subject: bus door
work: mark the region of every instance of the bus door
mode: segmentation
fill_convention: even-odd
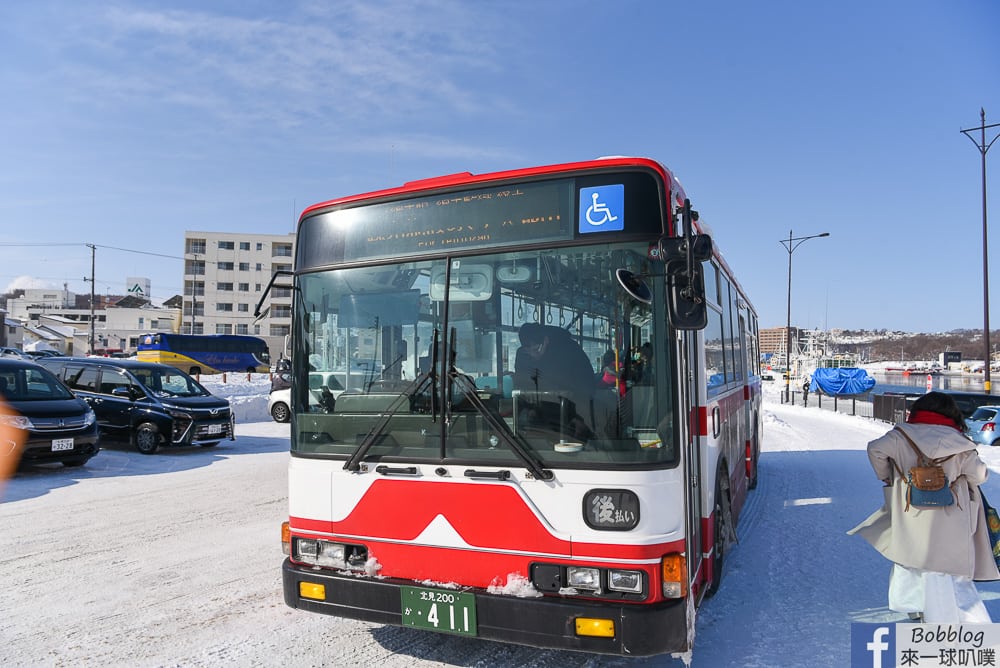
[[[685,475],[687,542],[689,592],[692,583],[696,580],[702,559],[702,487],[705,481],[701,480],[701,456],[696,425],[698,418],[698,407],[704,398],[699,396],[697,381],[699,375],[695,366],[699,358],[697,350],[697,342],[700,332],[688,331],[682,334],[678,363],[679,391],[676,410],[688,418],[677,420],[679,432],[677,441],[684,444],[683,456],[685,464]]]

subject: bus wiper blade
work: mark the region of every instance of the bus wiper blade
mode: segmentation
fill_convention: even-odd
[[[379,420],[370,430],[362,440],[345,463],[344,470],[353,471],[360,471],[360,462],[382,434],[386,426],[404,404],[409,402],[411,398],[423,390],[432,380],[435,374],[433,368],[429,371],[421,374],[411,382],[382,414]]]
[[[542,464],[534,455],[517,437],[503,420],[494,414],[478,395],[478,389],[468,377],[461,373],[452,365],[449,370],[450,379],[457,384],[464,393],[466,398],[487,423],[501,441],[513,451],[526,465],[535,478],[539,480],[550,480],[554,477],[550,470],[544,469]]]

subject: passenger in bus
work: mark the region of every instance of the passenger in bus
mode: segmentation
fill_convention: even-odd
[[[907,420],[867,445],[868,455],[875,473],[885,486],[885,505],[848,533],[857,533],[894,564],[888,587],[888,609],[909,614],[910,619],[928,623],[990,623],[991,619],[973,581],[1000,579],[987,529],[979,486],[986,480],[988,470],[973,444],[964,434],[964,417],[954,400],[946,393],[929,392],[914,402]],[[906,475],[920,461],[915,448],[928,458],[940,461],[954,498],[953,505],[935,507],[911,505],[912,491]]]
[[[640,346],[638,351],[637,372],[636,384],[649,385],[653,385],[655,376],[653,362],[653,351],[651,342],[646,342]]]
[[[335,398],[328,386],[324,385],[320,390],[319,405],[323,412],[328,413],[333,413],[335,405]]]
[[[594,389],[594,370],[585,352],[566,330],[559,327],[526,322],[519,330],[520,347],[515,356],[513,389],[531,392],[543,392],[561,395],[573,403],[573,414],[570,418],[571,433],[579,439],[589,435],[590,431],[579,412],[588,406]]]
[[[607,350],[602,359],[602,368],[598,375],[598,387],[604,389],[616,389],[620,396],[624,396],[626,389],[626,385],[619,372],[620,366],[618,362],[616,353],[612,350]]]

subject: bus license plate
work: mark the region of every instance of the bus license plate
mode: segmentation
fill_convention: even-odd
[[[403,625],[441,632],[470,636],[477,636],[477,628],[475,598],[474,594],[443,590],[401,586],[402,620]]]
[[[222,431],[222,424],[212,424],[208,426],[208,434],[220,434]]]
[[[66,451],[73,450],[74,446],[74,440],[71,438],[66,438],[62,439],[55,439],[52,441],[51,450],[54,451]]]

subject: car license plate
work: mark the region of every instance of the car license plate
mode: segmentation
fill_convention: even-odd
[[[74,438],[65,438],[63,439],[53,439],[51,449],[53,451],[64,451],[73,450],[74,446]]]
[[[425,588],[401,586],[402,620],[403,625],[447,633],[470,636],[477,636],[477,629],[475,596],[469,593]]]
[[[222,432],[222,424],[212,424],[208,426],[208,434],[218,434]]]

